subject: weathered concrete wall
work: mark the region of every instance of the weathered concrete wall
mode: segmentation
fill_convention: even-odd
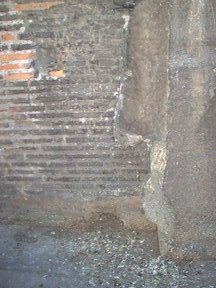
[[[215,1],[207,0],[205,1],[174,1],[171,10],[170,60],[170,80],[169,117],[167,141],[167,161],[164,180],[163,192],[173,210],[174,215],[173,234],[169,235],[163,235],[163,250],[174,249],[179,254],[196,254],[204,257],[215,256],[216,224],[216,199],[215,186],[216,182],[215,134],[215,95],[214,91],[215,83],[215,67],[216,63],[215,50],[215,43],[216,39],[215,26],[216,5]]]
[[[129,18],[128,4],[104,0],[78,0],[34,1],[1,1],[0,11],[1,37],[0,68],[1,86],[0,143],[1,147],[0,164],[1,217],[35,219],[47,219],[48,222],[54,219],[58,222],[60,215],[70,223],[72,215],[77,215],[81,218],[90,213],[100,211],[115,211],[118,215],[129,207],[133,207],[135,211],[141,210],[140,196],[142,183],[147,179],[149,171],[149,159],[145,144],[120,145],[114,136],[114,124],[117,111],[121,84],[124,73],[127,41],[127,29]],[[81,201],[89,201],[89,211],[84,211]]]
[[[122,110],[120,110],[118,121],[118,134],[122,134],[129,133],[139,135],[147,142],[154,140],[159,140],[163,137],[165,124],[164,119],[166,106],[167,82],[168,78],[167,74],[169,47],[169,26],[168,3],[164,0],[157,1],[153,0],[143,1],[138,2],[133,10],[129,27],[129,38],[127,50],[127,70],[125,74],[125,81],[122,90]]]
[[[158,225],[160,250],[162,254],[170,254],[180,257],[215,257],[216,223],[215,162],[215,87],[215,66],[216,62],[215,53],[215,23],[216,3],[210,0],[202,1],[175,1],[141,1],[134,11],[135,18],[132,23],[131,31],[137,31],[136,40],[129,46],[134,53],[130,56],[131,66],[135,74],[135,96],[137,90],[139,95],[134,97],[133,90],[128,90],[128,96],[122,118],[126,128],[128,124],[144,138],[149,137],[149,144],[151,152],[151,175],[144,189],[144,210],[147,216]],[[136,20],[142,27],[137,28]],[[141,14],[145,16],[141,22]]]
[[[150,171],[150,176],[147,182],[143,184],[143,204],[145,215],[152,221],[158,225],[160,237],[162,233],[170,234],[173,230],[173,212],[163,192],[164,171],[166,166],[167,117],[169,90],[169,59],[170,55],[169,51],[170,31],[170,5],[169,1],[161,0],[143,1],[138,2],[133,11],[129,27],[129,37],[127,55],[127,69],[121,91],[121,104],[116,123],[116,133],[121,142],[128,143],[132,138],[134,142],[141,140],[147,144],[150,155],[151,166]]]
[[[170,23],[169,8],[169,2],[161,0],[153,1],[139,1],[133,11],[129,28],[129,36],[127,56],[127,70],[125,74],[125,81],[122,88],[121,108],[118,113],[116,134],[122,141],[127,142],[128,138],[124,135],[130,135],[130,139],[140,139],[147,144],[150,155],[151,165],[151,173],[147,183],[143,183],[144,188],[143,193],[144,211],[147,217],[159,225],[160,222],[159,228],[166,232],[172,230],[171,213],[170,208],[162,192],[163,181],[166,158],[167,104],[169,93],[169,79],[168,75],[169,59],[169,38],[170,32],[169,27]]]

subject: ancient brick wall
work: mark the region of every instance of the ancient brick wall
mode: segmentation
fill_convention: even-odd
[[[0,51],[0,88],[1,92],[0,119],[0,186],[1,198],[5,200],[3,206],[10,210],[9,202],[16,206],[21,196],[26,201],[32,197],[36,199],[68,199],[72,201],[95,200],[115,197],[136,197],[130,199],[139,199],[143,182],[148,176],[148,156],[141,138],[136,139],[135,144],[129,142],[119,144],[114,136],[115,124],[115,117],[121,108],[118,104],[121,91],[121,84],[126,71],[127,29],[129,17],[129,9],[114,9],[112,0],[76,0],[36,1],[19,0],[15,1],[2,1],[0,7],[0,36],[1,40]]]

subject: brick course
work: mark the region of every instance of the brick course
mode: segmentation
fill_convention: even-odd
[[[32,58],[33,54],[31,53],[5,53],[3,54],[4,53],[0,54],[0,61],[3,62],[9,62],[23,60],[27,60]]]
[[[8,1],[5,5],[5,9],[0,15],[5,23],[11,27],[17,23],[21,23],[21,27],[11,31],[12,39],[8,40],[7,49],[0,52],[1,98],[0,127],[0,144],[3,149],[0,162],[1,180],[1,195],[31,195],[39,197],[57,197],[65,199],[84,200],[94,200],[106,197],[119,197],[136,196],[129,201],[131,206],[137,206],[136,197],[140,196],[142,183],[147,179],[149,170],[149,158],[143,142],[136,147],[120,145],[114,137],[115,116],[120,86],[126,68],[125,63],[127,36],[127,31],[124,27],[125,22],[122,16],[128,15],[128,10],[113,10],[112,1],[102,0],[67,0],[63,1]],[[6,31],[0,30],[2,37],[6,37]],[[26,45],[31,45],[28,50]]]
[[[34,63],[39,60],[36,59],[37,53],[37,49],[33,48],[38,46],[31,34],[29,38],[25,40],[22,36],[26,29],[31,26],[32,21],[31,19],[27,20],[28,16],[23,14],[25,12],[29,13],[32,11],[38,11],[50,9],[51,7],[59,5],[64,3],[64,1],[35,2],[25,3],[16,3],[16,1],[7,1],[4,6],[3,4],[0,9],[2,13],[0,16],[1,25],[0,23],[0,34],[2,43],[0,46],[0,62],[5,62],[9,65],[0,68],[0,74],[1,78],[7,81],[20,81],[27,80],[35,78],[36,79],[41,77],[40,73],[32,66],[21,65],[27,61],[30,63]],[[47,78],[51,77],[52,78],[64,77],[64,73],[62,69],[55,69],[59,67],[53,67],[52,71],[47,70],[43,75],[47,76]],[[7,71],[6,67],[10,67],[14,61],[19,61],[19,65],[15,70],[20,70],[15,73],[11,74]],[[58,59],[56,58],[56,59],[58,63]]]
[[[32,2],[30,3],[26,3],[20,4],[14,3],[12,7],[12,11],[27,11],[40,10],[44,10],[49,9],[54,6],[59,5],[64,3],[64,1],[52,1],[48,2],[42,2],[36,3]]]
[[[6,33],[2,35],[2,41],[12,41],[14,38],[12,34]]]
[[[17,80],[25,80],[32,79],[34,75],[32,74],[34,73],[10,73],[12,74],[8,74],[3,77],[5,78],[3,79],[12,81]]]

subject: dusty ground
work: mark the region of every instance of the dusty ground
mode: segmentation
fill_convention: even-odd
[[[147,287],[145,288],[162,287],[194,287],[211,288],[216,287],[216,267],[215,262],[193,262],[177,263],[164,259],[160,258],[157,248],[157,237],[153,232],[145,234],[141,234],[137,232],[116,231],[112,232],[106,229],[101,231],[81,232],[77,232],[23,226],[13,225],[0,225],[0,288],[34,288],[38,287],[51,288],[62,288],[111,287],[119,287],[132,288]]]

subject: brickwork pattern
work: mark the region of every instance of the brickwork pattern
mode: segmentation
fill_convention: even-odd
[[[39,75],[36,72],[32,64],[36,59],[36,48],[37,46],[33,39],[27,39],[29,40],[22,39],[22,35],[25,31],[27,26],[33,21],[30,19],[26,21],[23,17],[23,11],[31,12],[35,10],[37,11],[49,9],[54,6],[58,5],[63,4],[63,1],[41,2],[36,3],[32,2],[28,3],[16,3],[13,1],[5,1],[4,5],[1,6],[0,11],[2,11],[0,18],[1,23],[0,36],[1,42],[0,57],[0,61],[2,64],[0,67],[0,74],[2,79],[10,81],[19,81],[32,79],[36,78],[37,79]],[[64,77],[63,69],[59,71],[53,70],[55,71],[48,71],[47,76],[54,78]]]
[[[58,197],[87,200],[108,196],[119,196],[140,195],[141,186],[148,173],[149,162],[148,155],[138,147],[125,147],[118,144],[113,135],[115,116],[121,79],[125,69],[125,62],[127,35],[125,27],[125,15],[128,15],[128,10],[113,10],[112,1],[102,0],[27,1],[23,0],[3,1],[0,5],[0,78],[1,101],[0,110],[0,186],[1,196],[11,197],[15,194],[31,195],[45,197]]]

